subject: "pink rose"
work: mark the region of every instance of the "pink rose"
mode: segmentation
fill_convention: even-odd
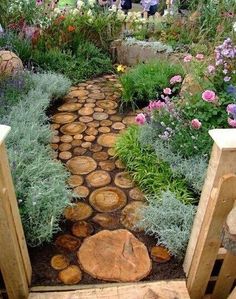
[[[187,62],[186,63],[191,61],[193,57],[191,56],[193,55],[189,54],[185,56],[183,60],[185,61],[183,62]]]
[[[171,95],[172,91],[170,88],[165,88],[164,90],[163,88],[163,93],[166,95]]]
[[[203,60],[204,59],[204,55],[199,53],[200,54],[198,54],[194,57],[198,60]]]
[[[205,90],[202,94],[202,98],[204,101],[211,102],[215,102],[217,99],[217,97],[214,91],[210,90]]]
[[[150,111],[151,110],[156,110],[154,109],[160,110],[165,107],[165,103],[159,100],[157,101],[152,101],[150,102],[148,107]]]
[[[229,118],[228,119],[228,124],[232,127],[236,128],[236,120]]]
[[[202,125],[202,123],[197,119],[193,119],[191,122],[191,124],[192,128],[196,129],[200,129]]]
[[[135,120],[139,125],[143,125],[146,121],[146,118],[144,114],[142,113],[140,113],[136,116]]]
[[[215,66],[211,65],[210,64],[207,68],[209,74],[213,74],[215,71]]]
[[[177,75],[173,76],[170,80],[170,84],[172,84],[172,85],[176,83],[181,83],[182,81],[182,77],[180,75]]]

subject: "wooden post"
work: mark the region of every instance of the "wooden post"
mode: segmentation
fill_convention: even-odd
[[[28,298],[28,288],[31,278],[31,266],[28,253],[20,217],[16,198],[10,170],[6,151],[4,141],[11,128],[9,127],[0,125],[0,249],[0,266],[9,299],[24,299]]]
[[[207,206],[210,199],[210,195],[213,188],[219,186],[219,181],[222,176],[226,174],[232,173],[236,173],[236,129],[216,129],[208,132],[214,141],[214,143],[212,151],[206,178],[202,192],[196,216],[194,222],[192,231],[185,257],[184,264],[184,269],[187,276],[191,265],[196,247],[196,245],[202,225]]]
[[[236,288],[235,286],[234,290],[233,290],[228,298],[229,299],[235,299],[236,297]]]

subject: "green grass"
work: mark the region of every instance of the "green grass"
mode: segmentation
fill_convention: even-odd
[[[72,7],[76,7],[76,0],[60,0],[59,3],[59,7],[64,7],[68,5],[68,6]]]

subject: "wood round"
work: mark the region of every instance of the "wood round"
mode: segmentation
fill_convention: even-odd
[[[143,193],[139,188],[136,187],[134,188],[129,191],[129,197],[134,200],[143,201],[145,201],[145,197]]]
[[[112,125],[112,121],[108,119],[104,120],[103,119],[100,123],[101,126],[106,126],[104,127],[111,126]]]
[[[100,151],[102,152],[97,152],[92,155],[93,159],[97,161],[104,161],[108,159],[109,157],[108,153],[106,152],[104,152]]]
[[[88,135],[92,135],[96,136],[98,134],[98,130],[97,129],[93,127],[88,127],[90,128],[86,129],[85,133]]]
[[[74,251],[78,249],[81,244],[81,241],[73,236],[68,234],[65,234],[58,236],[55,242],[56,246],[62,247],[62,248],[67,250],[70,251]]]
[[[115,164],[114,162],[110,160],[105,160],[107,161],[103,161],[99,162],[99,166],[100,166],[102,170],[109,171],[113,171],[115,168]]]
[[[98,152],[102,150],[102,146],[98,144],[92,144],[91,148],[90,146],[90,151],[93,152]]]
[[[92,221],[98,224],[102,227],[106,229],[113,229],[118,228],[119,224],[119,219],[113,215],[111,215],[107,213],[97,213],[92,219]]]
[[[108,118],[108,114],[104,112],[95,112],[93,115],[93,119],[99,121],[104,120]]]
[[[94,109],[90,107],[85,107],[81,108],[78,112],[79,114],[83,116],[87,116],[93,114],[94,113]]]
[[[80,147],[76,147],[75,149],[74,147],[73,153],[74,155],[79,156],[84,155],[86,153],[87,149],[85,148]]]
[[[71,152],[67,151],[62,151],[61,153],[60,151],[59,158],[62,160],[69,160],[72,156]]]
[[[150,253],[152,260],[159,263],[163,263],[167,262],[171,259],[171,255],[170,254],[166,248],[162,246],[155,246],[151,248],[151,252]]]
[[[115,177],[114,181],[116,185],[117,186],[121,188],[131,188],[135,185],[134,184],[132,180],[127,172],[119,172],[121,173],[117,173]]]
[[[121,160],[119,159],[115,161],[115,164],[118,169],[124,169],[125,167],[125,166]]]
[[[110,175],[107,171],[99,170],[93,172],[88,175],[87,175],[86,179],[88,186],[91,186],[96,188],[105,186],[111,183],[111,177]]]
[[[59,146],[59,150],[63,152],[64,151],[69,151],[72,147],[73,146],[69,143],[61,143]]]
[[[66,164],[69,170],[72,174],[81,174],[79,175],[87,174],[93,171],[97,168],[97,164],[95,160],[88,156],[77,156],[79,157],[75,157],[69,160]]]
[[[86,130],[86,125],[84,123],[78,122],[73,122],[69,124],[67,124],[65,125],[60,128],[60,130],[63,134],[70,135],[75,135],[80,134]]]
[[[81,98],[86,96],[90,93],[89,92],[83,89],[76,89],[78,90],[74,90],[69,93],[68,96],[73,98],[74,97]]]
[[[89,189],[85,186],[78,186],[73,190],[75,194],[79,196],[81,198],[86,198],[89,194]]]
[[[55,123],[61,124],[65,124],[73,122],[77,117],[75,114],[67,112],[60,112],[62,113],[58,113],[52,116],[52,121]]]
[[[82,105],[79,103],[66,103],[64,104],[59,107],[58,106],[58,111],[68,112],[72,112],[76,111],[81,108]]]
[[[72,141],[73,139],[74,138],[70,135],[62,135],[60,138],[61,142],[66,143],[68,143]]]
[[[83,134],[77,134],[75,135],[74,136],[75,141],[76,140],[80,140],[83,139]]]
[[[122,121],[125,125],[129,125],[136,124],[135,117],[136,116],[128,116],[124,117]]]
[[[113,109],[117,108],[118,104],[114,101],[110,100],[103,100],[101,101],[97,101],[97,103],[96,103],[98,107],[105,109]]]
[[[108,127],[103,127],[103,126],[99,128],[98,127],[98,131],[101,133],[108,133],[112,130]]]
[[[52,268],[56,270],[62,270],[68,267],[70,263],[69,259],[64,255],[62,254],[58,254],[54,256],[51,259],[50,263]]]
[[[113,133],[106,133],[108,134],[103,134],[99,136],[97,141],[101,146],[108,147],[113,147],[116,141],[116,139],[118,135]]]
[[[73,235],[80,238],[84,238],[89,236],[93,233],[94,229],[92,225],[89,223],[85,221],[79,221],[75,223],[74,223],[72,227],[72,231]]]
[[[115,122],[112,126],[113,129],[117,130],[121,130],[125,129],[126,126],[121,122]]]
[[[89,123],[88,122],[87,126],[90,127],[96,128],[99,127],[100,123],[99,125],[99,121],[93,121]]]
[[[93,211],[91,207],[87,204],[82,202],[79,202],[75,204],[75,205],[67,207],[64,212],[64,215],[67,220],[74,221],[84,220],[88,218],[92,215]]]
[[[80,175],[71,175],[68,180],[68,182],[69,186],[73,188],[74,187],[81,186],[83,184],[84,180],[84,178]]]
[[[79,121],[83,123],[88,123],[93,121],[93,118],[89,116],[81,116],[80,118],[79,116]]]
[[[96,137],[92,135],[88,135],[84,137],[84,140],[87,142],[93,142],[96,138]],[[90,144],[90,146],[91,146],[91,145]]]
[[[58,276],[59,280],[63,282],[64,284],[69,285],[73,285],[79,283],[82,278],[82,273],[78,266],[74,265],[70,265],[70,266],[63,270],[59,272]]]

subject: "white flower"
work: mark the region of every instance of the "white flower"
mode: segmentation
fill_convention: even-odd
[[[93,13],[91,9],[90,8],[87,12],[87,15],[91,17],[93,16]]]
[[[94,6],[96,2],[96,0],[88,0],[88,3],[90,7],[94,7]]]
[[[84,2],[80,0],[78,0],[77,3],[77,8],[79,9],[83,7],[84,6]]]
[[[233,29],[236,33],[236,21],[233,25]]]

